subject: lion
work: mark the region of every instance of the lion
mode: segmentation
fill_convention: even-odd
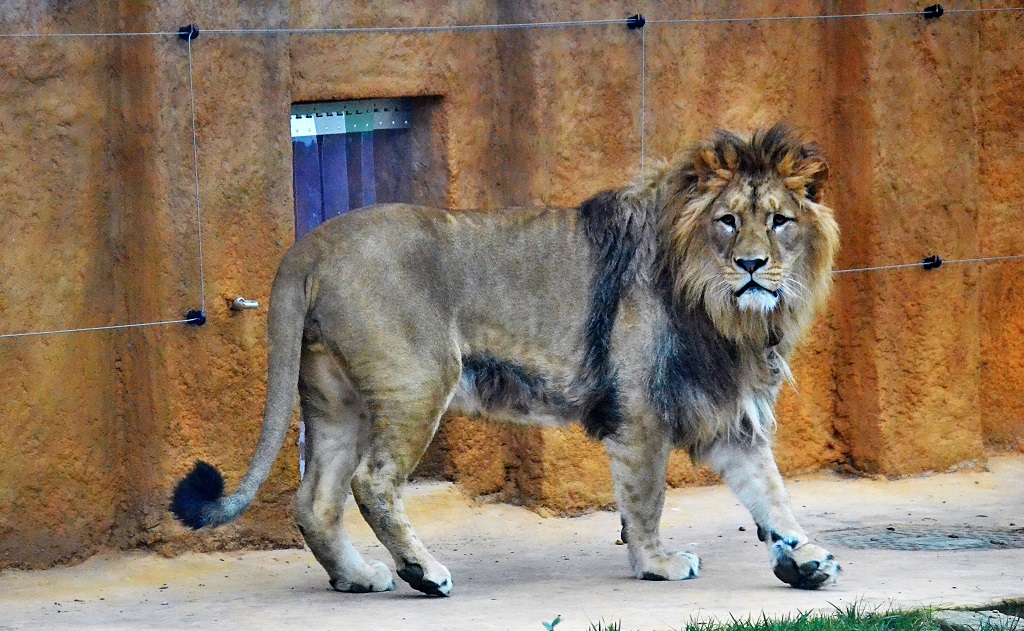
[[[786,361],[828,293],[840,233],[832,211],[819,199],[830,169],[821,151],[781,123],[747,137],[721,130],[672,163],[661,163],[622,188],[597,194],[573,209],[446,210],[406,204],[378,204],[330,220],[296,243],[284,256],[273,284],[269,312],[269,374],[264,420],[256,451],[238,488],[225,498],[221,474],[202,461],[175,488],[171,511],[190,528],[221,525],[238,517],[253,501],[285,439],[297,393],[307,430],[307,466],[295,500],[294,519],[336,591],[365,593],[393,590],[392,571],[381,561],[365,561],[351,543],[343,525],[343,509],[350,488],[365,520],[393,557],[398,576],[422,593],[447,597],[452,591],[452,575],[427,549],[412,529],[401,499],[402,489],[447,411],[521,423],[563,426],[578,421],[608,452],[632,574],[647,581],[697,578],[701,562],[694,553],[666,551],[659,533],[670,450],[678,447],[716,471],[751,513],[776,577],[796,588],[813,589],[836,579],[841,567],[831,553],[811,542],[795,517],[772,451],[773,407],[783,381],[792,378]]]

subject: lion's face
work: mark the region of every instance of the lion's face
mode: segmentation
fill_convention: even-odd
[[[808,233],[810,221],[791,192],[778,181],[756,181],[747,180],[726,187],[709,208],[703,222],[709,249],[714,255],[722,282],[715,290],[723,295],[718,300],[734,303],[740,311],[769,312],[776,308],[785,296],[791,300],[798,299],[808,289],[795,274]]]
[[[702,304],[720,333],[733,340],[797,337],[828,292],[834,258],[838,248],[839,231],[831,210],[819,202],[821,187],[827,177],[829,167],[815,146],[798,141],[785,126],[777,126],[747,139],[722,132],[714,141],[695,150],[691,167],[681,170],[677,194],[670,197],[667,214],[677,295],[691,305]]]

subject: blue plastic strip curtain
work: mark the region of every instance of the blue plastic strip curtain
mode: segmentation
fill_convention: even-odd
[[[313,136],[293,137],[293,163],[296,221],[296,237],[300,238],[324,222],[354,209],[380,202],[413,202],[411,191],[412,161],[409,129],[399,129]]]
[[[296,218],[296,238],[302,237],[323,222],[323,205],[321,163],[318,136],[300,136],[293,138],[293,169]]]
[[[374,158],[374,131],[344,134],[348,164],[348,171],[347,180],[352,208],[358,208],[376,203],[377,197]]]
[[[360,205],[351,203],[350,190],[348,180],[349,166],[349,160],[346,148],[346,138],[350,134],[319,135],[320,151],[320,162],[323,206],[322,213],[322,222],[347,212],[352,208]]]

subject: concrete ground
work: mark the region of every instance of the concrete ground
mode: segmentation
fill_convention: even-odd
[[[832,542],[831,530],[868,527],[903,529],[913,526],[965,533],[967,528],[1011,528],[1024,526],[1024,459],[1017,457],[992,458],[987,471],[951,473],[897,481],[853,479],[821,474],[794,479],[789,485],[798,516],[810,534],[836,554],[844,567],[838,584],[813,592],[791,589],[776,580],[769,569],[765,549],[757,541],[750,518],[723,486],[669,491],[662,530],[670,546],[698,552],[704,561],[700,579],[676,583],[639,581],[630,577],[625,547],[615,545],[619,528],[617,514],[603,512],[572,519],[544,518],[521,508],[470,501],[450,485],[434,483],[414,486],[406,503],[423,539],[454,574],[454,596],[445,599],[421,596],[399,580],[396,592],[353,596],[330,591],[325,573],[306,550],[188,555],[172,559],[139,553],[94,558],[78,566],[39,572],[10,571],[0,575],[0,629],[102,628],[107,629],[386,629],[390,630],[501,629],[543,631],[542,623],[561,615],[558,631],[586,630],[594,621],[621,621],[623,630],[679,629],[693,618],[767,616],[860,604],[867,608],[910,608],[922,606],[984,606],[1001,600],[1024,598],[1024,549],[949,551],[894,551],[853,549]],[[352,534],[367,558],[388,558],[354,510],[347,515]]]

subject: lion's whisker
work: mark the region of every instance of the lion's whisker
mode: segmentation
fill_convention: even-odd
[[[791,295],[795,298],[805,302],[809,302],[812,292],[804,284],[794,278],[790,277],[783,281],[782,288],[783,292]]]

